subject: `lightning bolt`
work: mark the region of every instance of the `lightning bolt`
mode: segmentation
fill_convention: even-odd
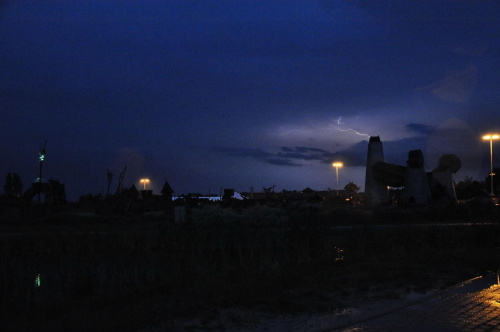
[[[370,137],[370,135],[363,133],[357,131],[357,130],[349,128],[348,129],[344,129],[340,128],[340,125],[344,124],[341,122],[342,118],[341,115],[336,121],[337,125],[331,125],[330,127],[335,129],[341,132],[353,133],[357,135],[362,136]]]
[[[348,128],[349,129],[342,129],[337,126],[331,126],[335,129],[341,132],[345,132],[357,134],[357,135],[362,136],[370,137],[370,135],[363,133],[361,133],[356,130]]]
[[[341,116],[337,118],[339,119],[334,120],[336,123],[336,125],[332,124],[328,126],[323,128],[319,128],[319,130],[335,129],[336,130],[342,132],[350,133],[362,136],[370,137],[370,135],[363,133],[351,128],[343,129],[339,126],[345,124],[342,122],[342,118]],[[287,130],[283,128],[280,128],[280,134],[281,136],[288,135],[294,133],[308,133],[317,131],[318,130],[308,129],[291,129]]]

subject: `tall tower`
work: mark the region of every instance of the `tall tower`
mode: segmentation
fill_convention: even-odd
[[[388,202],[388,196],[386,186],[385,184],[377,180],[373,177],[373,173],[372,166],[378,162],[384,162],[383,146],[379,136],[371,136],[369,142],[368,147],[367,162],[366,166],[365,189],[365,206],[371,207]]]
[[[409,152],[405,176],[405,186],[402,197],[404,202],[409,205],[426,205],[430,203],[431,199],[431,195],[426,172],[424,168],[424,158],[421,150],[412,150]]]

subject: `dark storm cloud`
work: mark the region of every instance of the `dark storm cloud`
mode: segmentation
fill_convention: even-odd
[[[221,147],[214,150],[231,157],[244,158],[250,157],[260,161],[265,161],[274,156],[273,154],[264,151],[260,149],[252,148],[247,148],[227,147]]]
[[[329,163],[339,160],[351,166],[365,166],[367,142],[348,139],[353,132],[336,132],[333,137],[327,136],[333,119],[359,117],[359,123],[338,124],[343,130],[354,126],[364,133],[381,134],[387,161],[404,165],[409,149],[424,148],[432,129],[451,116],[463,118],[476,131],[493,130],[499,126],[494,121],[500,102],[498,91],[498,21],[500,7],[496,2],[448,1],[295,1],[291,2],[271,1],[54,1],[46,2],[28,1],[0,2],[0,149],[16,155],[0,165],[0,176],[32,164],[32,149],[36,158],[38,145],[48,138],[50,150],[46,169],[55,179],[64,174],[68,188],[83,188],[76,184],[86,178],[77,167],[100,175],[109,165],[105,152],[133,149],[144,155],[144,171],[154,169],[157,177],[178,178],[177,190],[199,191],[194,186],[209,187],[208,174],[225,178],[228,173],[220,165],[210,166],[214,146],[236,146],[216,150],[229,160],[224,168],[235,166],[245,157],[249,168],[260,162],[286,178],[288,188],[298,181],[281,167]],[[310,119],[323,124],[308,134],[297,130],[278,137],[272,133],[282,126],[301,129]],[[64,162],[50,164],[51,157],[58,151],[67,151],[75,166],[63,168]],[[302,181],[318,181],[318,174],[311,174]],[[26,170],[26,179],[37,175],[35,171]],[[391,141],[384,141],[385,132],[390,132]],[[95,181],[85,181],[88,191]],[[200,174],[200,181],[193,181],[193,174]],[[103,156],[96,158],[92,151],[102,152]],[[249,182],[252,175],[237,178]],[[88,159],[100,160],[89,166]]]
[[[295,159],[306,159],[304,158],[297,158],[280,153],[273,153],[267,152],[261,149],[252,148],[252,149],[245,148],[229,147],[225,147],[221,148],[216,148],[215,150],[225,155],[230,157],[243,158],[250,158],[266,163],[279,166],[301,166],[300,164],[293,161]],[[287,150],[289,148],[284,148]]]
[[[316,148],[300,147],[282,147],[280,152],[276,154],[277,156],[288,159],[305,160],[316,160],[323,161],[331,158],[332,154],[331,152],[321,149]]]
[[[427,137],[421,136],[414,137],[406,138],[396,140],[386,141],[381,137],[383,145],[384,157],[385,161],[391,163],[405,166],[409,151],[420,149],[425,154],[427,147]],[[335,158],[344,161],[344,164],[351,166],[357,166],[366,167],[366,159],[368,148],[368,141],[362,141],[353,145],[347,149],[335,153]]]
[[[366,150],[366,143],[361,142],[352,148],[339,152],[331,152],[320,148],[300,147],[281,147],[278,152],[271,153],[260,149],[230,148],[218,148],[217,150],[227,156],[239,158],[252,158],[260,161],[266,163],[279,166],[303,166],[301,162],[310,161],[316,161],[323,164],[328,164],[332,162],[336,159],[341,159],[353,166],[359,166],[363,161]]]
[[[303,166],[299,164],[294,162],[290,159],[286,158],[269,158],[265,160],[265,162],[272,165],[281,166],[292,166],[296,167],[297,166]]]
[[[406,129],[412,132],[422,135],[426,136],[430,136],[435,129],[435,127],[423,124],[415,123],[410,123],[406,125]]]
[[[303,166],[302,162],[317,162],[321,164],[330,164],[335,161],[340,160],[347,166],[354,167],[362,167],[366,166],[366,161],[368,141],[363,140],[345,149],[334,152],[318,148],[304,147],[282,147],[276,152],[269,152],[264,149],[251,149],[231,147],[232,148],[218,148],[217,151],[229,157],[242,158],[252,158],[258,161],[278,166]],[[413,137],[389,141],[382,141],[383,145],[385,160],[390,163],[401,165],[405,166],[409,151],[418,149],[422,150],[425,156],[427,148],[427,137],[422,136]],[[416,128],[421,128],[417,124]]]
[[[279,152],[274,153],[270,153],[260,149],[249,149],[227,148],[222,151],[227,155],[234,157],[251,157],[267,163],[271,163],[277,165],[288,166],[292,165],[295,166],[300,165],[300,161],[316,161],[323,164],[329,164],[337,160],[341,160],[345,164],[353,167],[366,165],[366,158],[368,145],[368,141],[361,141],[347,148],[339,151],[333,152],[318,148],[302,147],[281,147]],[[425,152],[427,145],[427,138],[419,136],[390,141],[383,141],[384,153],[386,161],[398,164],[405,164],[410,150],[420,149]],[[279,157],[280,163],[270,161],[274,157]]]
[[[405,138],[391,141],[383,142],[384,153],[385,161],[391,163],[406,166],[406,162],[408,158],[409,151],[421,149],[425,156],[427,145],[427,137],[421,136],[414,136],[416,137]]]

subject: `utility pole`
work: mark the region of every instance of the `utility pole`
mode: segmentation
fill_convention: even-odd
[[[39,171],[38,192],[38,199],[39,203],[41,203],[41,199],[42,183],[42,167],[44,160],[45,162],[46,148],[46,139],[43,148],[40,145],[39,158]]]

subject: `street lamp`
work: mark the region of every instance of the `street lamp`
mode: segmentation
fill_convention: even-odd
[[[44,160],[45,162],[46,148],[46,140],[43,148],[40,145],[39,156],[39,170],[38,193],[38,198],[39,204],[41,201],[42,181],[42,167]]]
[[[337,197],[338,195],[338,169],[341,167],[343,167],[343,163],[341,162],[334,162],[333,161],[332,166],[335,167],[336,171],[336,181]]]
[[[490,142],[490,171],[491,191],[492,196],[494,193],[493,180],[493,176],[495,175],[493,172],[493,161],[492,144],[493,140],[497,140],[500,139],[500,134],[492,133],[493,134],[488,134],[483,136],[482,139],[485,140],[489,140]]]
[[[143,184],[144,188],[145,191],[146,189],[146,184],[151,182],[150,181],[148,178],[142,178],[144,179],[140,179],[140,183]]]

